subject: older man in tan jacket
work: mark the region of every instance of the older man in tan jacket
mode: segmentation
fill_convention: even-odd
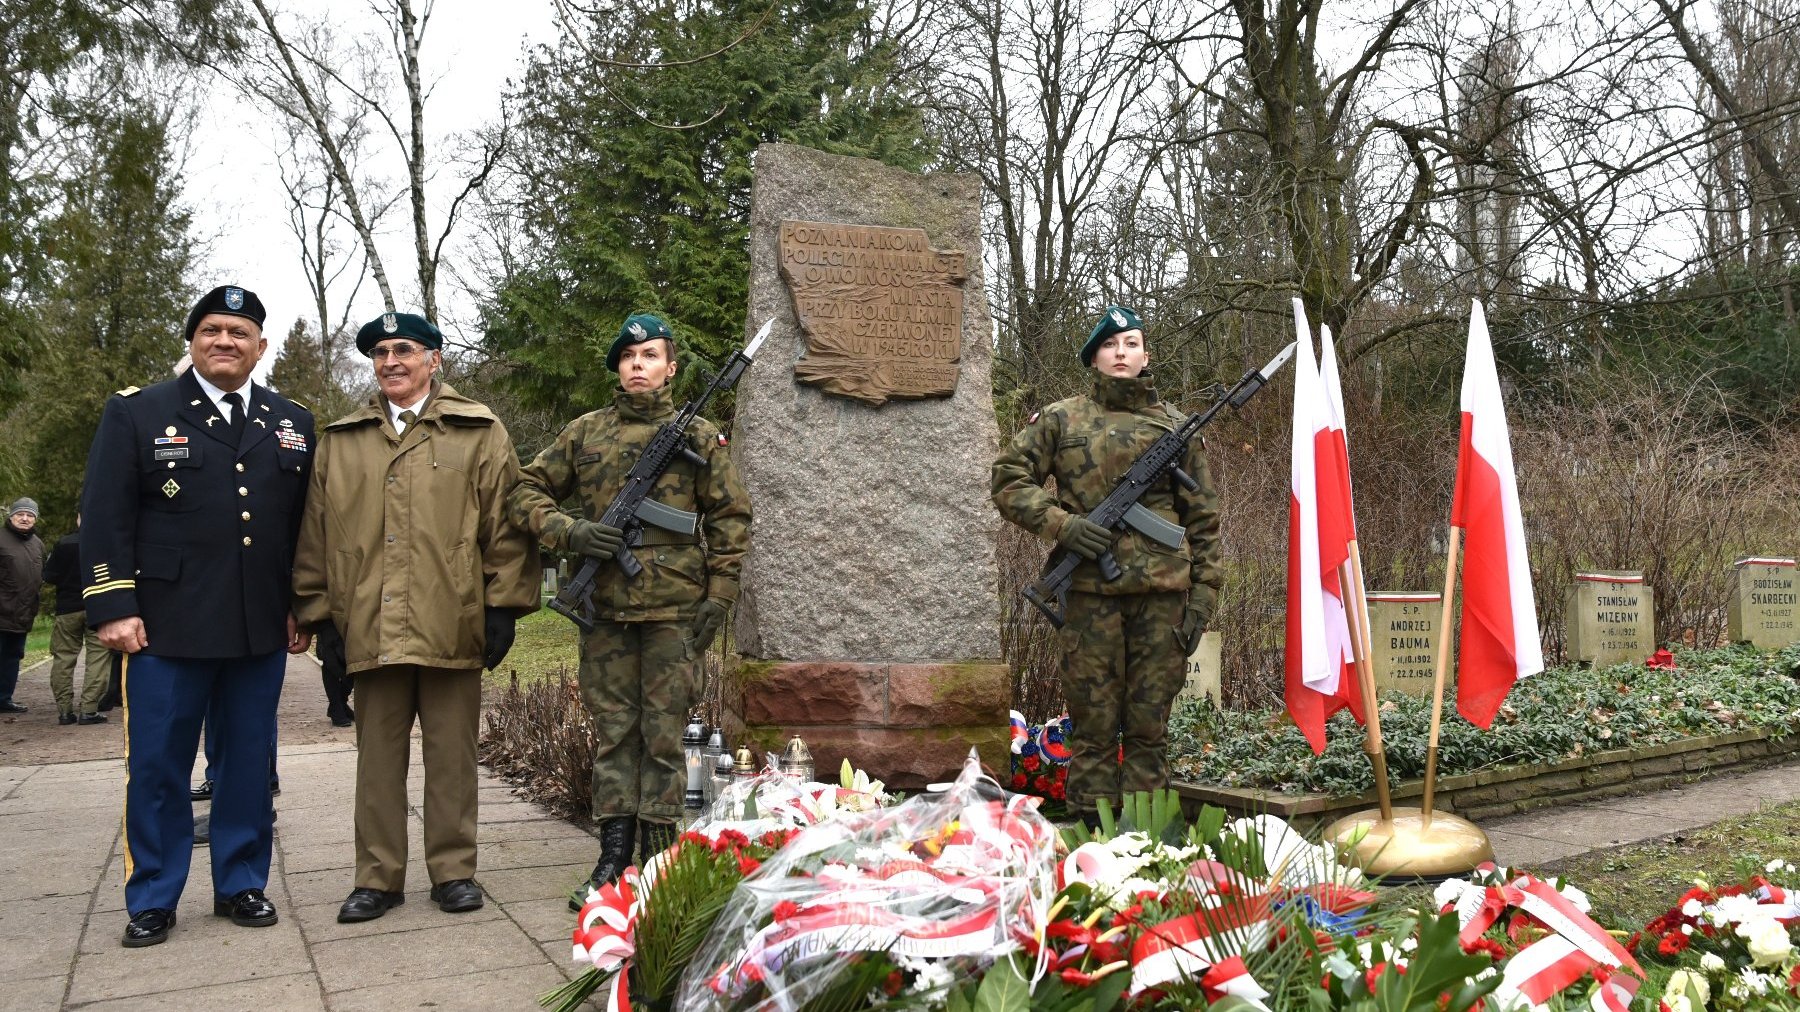
[[[484,900],[475,883],[477,803],[476,744],[483,667],[496,668],[512,644],[514,620],[539,605],[539,565],[535,545],[505,520],[504,499],[521,473],[508,433],[493,412],[440,381],[442,333],[421,316],[391,312],[361,328],[356,346],[372,360],[379,390],[364,408],[326,426],[319,441],[294,569],[294,615],[319,636],[321,658],[339,653],[353,680],[359,756],[356,788],[354,889],[339,911],[339,922],[370,921],[403,902],[407,859],[406,786],[412,722],[419,721],[425,771],[424,840],[432,900],[448,913],[478,909]]]

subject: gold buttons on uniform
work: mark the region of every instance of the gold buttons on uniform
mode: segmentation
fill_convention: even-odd
[[[249,521],[252,519],[252,515],[247,511],[241,513],[241,520],[245,521]]]
[[[247,536],[242,539],[244,546],[248,547],[252,545],[252,537]]]
[[[245,471],[245,466],[241,461],[235,465],[237,471],[241,473]]]
[[[240,486],[237,493],[241,496],[247,496],[248,492],[247,488]]]

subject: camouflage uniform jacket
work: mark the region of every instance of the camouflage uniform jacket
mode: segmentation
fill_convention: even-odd
[[[614,622],[667,621],[690,618],[703,598],[731,602],[737,598],[740,569],[749,545],[750,501],[720,432],[704,419],[696,419],[687,432],[689,446],[707,462],[700,467],[678,458],[655,485],[651,498],[669,507],[702,514],[705,551],[696,537],[645,524],[642,547],[632,549],[646,568],[633,580],[612,563],[601,565],[592,596],[597,616]],[[576,517],[559,509],[558,504],[578,493],[582,518],[598,520],[620,490],[633,463],[649,444],[661,424],[674,418],[675,406],[667,387],[647,393],[617,392],[613,405],[576,418],[526,467],[507,504],[511,522],[535,536],[545,548],[568,552],[568,534]]]
[[[1143,452],[1162,434],[1173,429],[1185,416],[1159,401],[1149,372],[1132,379],[1097,375],[1093,393],[1056,402],[1035,415],[1002,452],[992,467],[991,495],[1002,517],[1046,540],[1054,542],[1070,514],[1087,515],[1100,504]],[[1083,562],[1073,574],[1072,590],[1111,595],[1190,590],[1209,618],[1223,577],[1218,560],[1220,526],[1215,492],[1201,441],[1190,441],[1180,466],[1198,482],[1198,491],[1188,492],[1170,478],[1139,500],[1143,506],[1187,531],[1186,543],[1172,550],[1127,527],[1112,548],[1123,574],[1115,583],[1102,580],[1096,562]],[[1043,485],[1053,475],[1058,489],[1054,496]]]

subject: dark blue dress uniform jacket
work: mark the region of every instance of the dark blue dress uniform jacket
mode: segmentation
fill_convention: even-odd
[[[108,399],[87,467],[82,503],[81,559],[87,623],[96,628],[108,621],[138,614],[145,624],[148,654],[173,658],[225,658],[255,656],[286,649],[294,551],[315,448],[311,411],[260,385],[252,385],[242,444],[190,372],[137,392],[123,392]]]

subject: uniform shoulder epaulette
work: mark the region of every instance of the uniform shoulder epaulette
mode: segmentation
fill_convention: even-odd
[[[116,396],[128,397],[132,396],[140,392],[140,388],[134,385],[115,391]]]
[[[283,396],[293,404],[301,409],[311,413],[312,410],[308,404],[293,396],[284,394]]]

